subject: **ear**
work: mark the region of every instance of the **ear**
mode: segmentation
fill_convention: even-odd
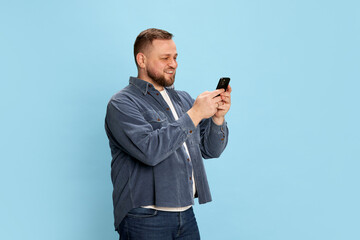
[[[140,68],[145,68],[146,60],[146,56],[142,53],[141,52],[136,55],[136,60],[139,67]]]

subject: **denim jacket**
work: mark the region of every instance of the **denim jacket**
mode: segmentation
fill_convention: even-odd
[[[112,156],[111,169],[111,178],[113,185],[113,199],[115,223],[115,230],[130,209],[142,206],[153,205],[160,207],[182,207],[194,204],[192,184],[192,172],[193,170],[196,186],[196,195],[200,204],[211,201],[211,196],[202,158],[218,158],[227,145],[228,137],[228,129],[225,121],[220,127],[214,123],[211,118],[202,120],[196,128],[187,112],[192,106],[194,101],[189,94],[183,91],[177,91],[172,88],[166,88],[180,119],[175,120],[169,107],[161,95],[152,84],[137,78],[130,77],[129,85],[114,95],[108,103],[105,121],[105,127],[108,138]],[[192,160],[189,159],[183,145],[185,140]]]

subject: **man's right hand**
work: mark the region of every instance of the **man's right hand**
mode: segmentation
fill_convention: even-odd
[[[188,110],[188,114],[192,120],[195,126],[196,127],[200,122],[203,119],[212,117],[217,111],[219,104],[223,104],[220,102],[222,101],[221,96],[216,96],[225,91],[224,89],[220,89],[213,91],[209,92],[207,91],[200,94],[196,99],[194,103],[192,108]]]

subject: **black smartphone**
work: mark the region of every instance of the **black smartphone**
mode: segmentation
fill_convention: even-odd
[[[216,88],[216,89],[220,89],[222,88],[226,90],[224,91],[226,91],[230,81],[230,78],[228,77],[224,77],[220,78],[220,79]]]

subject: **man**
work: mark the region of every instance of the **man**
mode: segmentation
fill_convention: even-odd
[[[229,110],[231,103],[231,88],[202,93],[194,101],[187,92],[174,90],[173,86],[177,65],[177,50],[171,34],[166,31],[158,29],[147,29],[139,34],[134,45],[134,54],[138,72],[137,78],[130,77],[129,85],[113,96],[108,104],[105,125],[113,159],[111,165],[111,175],[114,188],[113,197],[115,224],[115,228],[123,239],[149,240],[174,239],[201,239],[192,208],[195,196],[201,204],[211,201],[211,197],[202,158],[218,158],[227,145],[228,137],[228,131],[224,117]]]

